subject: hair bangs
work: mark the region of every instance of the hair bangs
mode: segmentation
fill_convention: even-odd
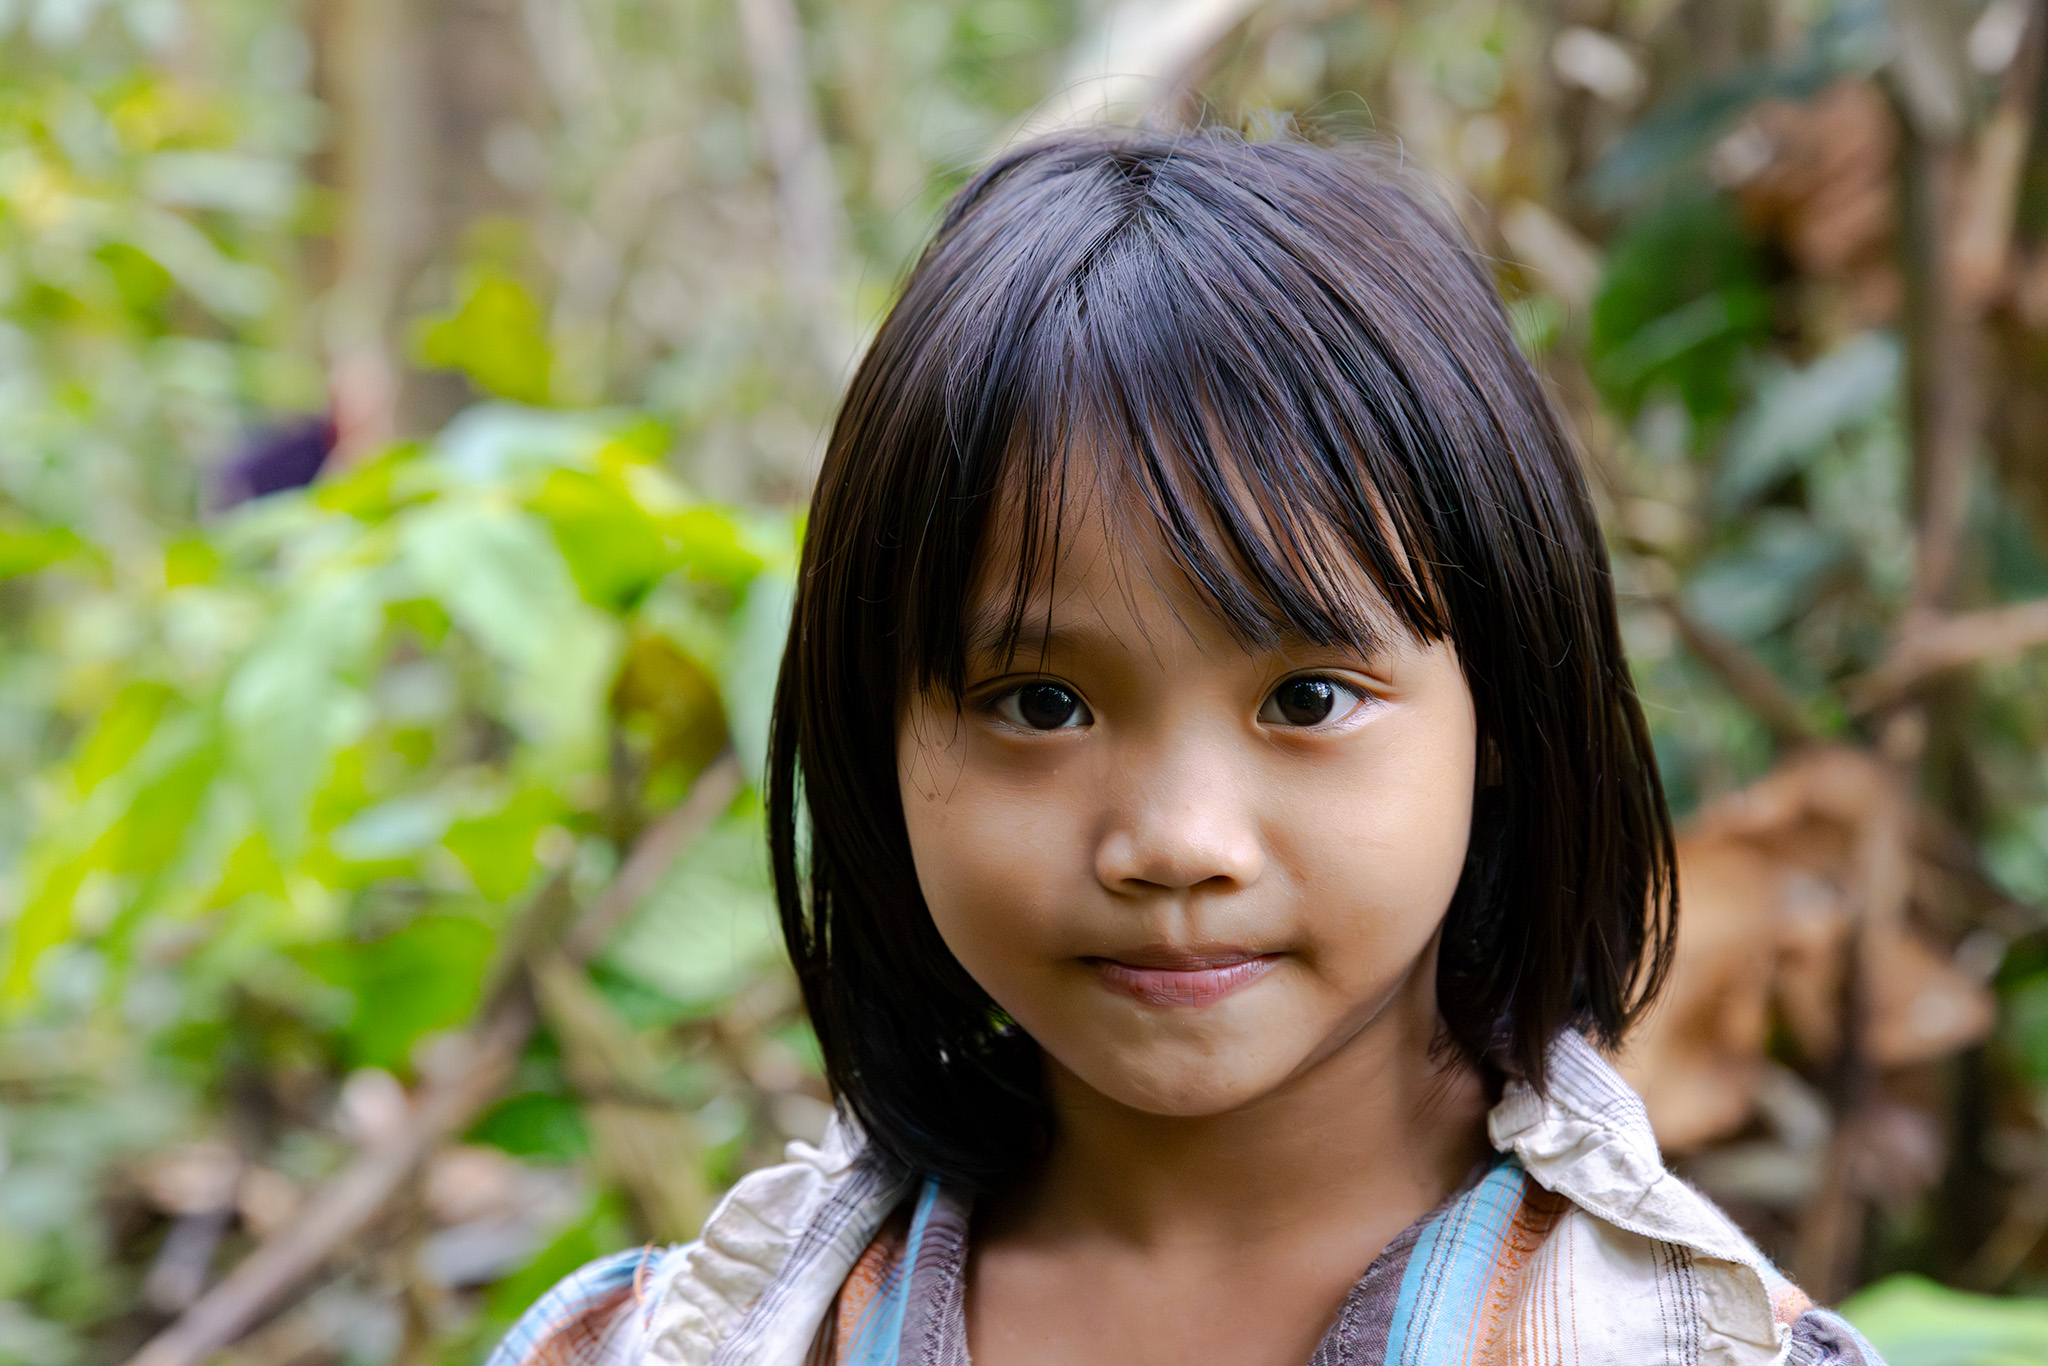
[[[972,564],[920,556],[904,594],[930,614],[905,636],[919,682],[958,693],[967,644],[984,637],[1005,658],[1027,651],[1027,603],[1035,591],[1055,585],[1063,540],[1074,516],[1103,516],[1120,546],[1157,542],[1204,603],[1247,648],[1271,648],[1290,640],[1376,651],[1390,629],[1433,640],[1449,633],[1431,569],[1432,539],[1391,434],[1356,399],[1346,363],[1292,303],[1291,281],[1276,289],[1244,244],[1219,230],[1193,242],[1148,216],[1135,216],[1070,268],[1019,338],[984,332],[989,355],[960,355],[939,402],[953,431],[976,434],[963,451],[963,470],[984,466],[966,501],[948,491],[926,519],[966,514],[987,526]],[[994,621],[964,622],[975,587],[999,583],[1009,579]],[[977,405],[1006,397],[1008,430]],[[1375,467],[1393,475],[1384,488],[1368,478]],[[1325,353],[1302,364],[1309,345]]]

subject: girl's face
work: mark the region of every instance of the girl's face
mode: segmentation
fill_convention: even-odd
[[[969,595],[970,641],[964,699],[920,697],[907,708],[898,736],[899,780],[919,882],[942,938],[978,984],[1068,1073],[1104,1097],[1152,1115],[1217,1115],[1273,1093],[1379,1025],[1434,1029],[1434,945],[1467,852],[1477,735],[1471,696],[1450,646],[1418,642],[1388,616],[1379,654],[1301,644],[1248,652],[1206,608],[1163,549],[1085,509],[1067,516],[1055,586],[1027,597],[1025,645],[1008,661],[991,642],[1008,600],[1000,531],[981,584]]]

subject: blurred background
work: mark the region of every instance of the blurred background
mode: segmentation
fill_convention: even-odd
[[[1034,129],[1102,118],[1391,140],[1440,179],[1495,269],[1519,338],[1575,424],[1614,550],[1626,632],[1685,839],[1683,948],[1669,998],[1625,1057],[1674,1163],[1726,1205],[1820,1299],[1841,1301],[1899,1366],[2047,1360],[2048,1224],[2048,359],[2048,172],[2042,0],[3,0],[0,43],[0,1363],[470,1363],[551,1280],[603,1251],[690,1235],[721,1188],[823,1126],[828,1100],[773,925],[755,790],[804,497],[839,386],[946,196],[989,152]]]

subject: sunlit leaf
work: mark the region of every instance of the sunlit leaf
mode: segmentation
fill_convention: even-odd
[[[78,554],[84,545],[76,534],[62,528],[0,529],[0,580],[37,572]]]
[[[605,955],[606,966],[620,975],[647,983],[683,1006],[701,1009],[716,1003],[764,965],[774,962],[781,950],[779,923],[768,883],[764,849],[756,820],[734,815],[718,824],[676,864],[617,936]]]
[[[318,581],[279,619],[231,675],[221,705],[237,767],[257,797],[260,821],[282,857],[293,858],[304,841],[307,811],[336,751],[362,716],[360,696],[345,675],[361,670],[381,624],[382,597],[377,579],[364,573],[343,573]]]
[[[552,363],[542,311],[519,281],[495,268],[481,268],[467,282],[461,305],[450,315],[424,324],[416,337],[415,351],[424,365],[463,371],[483,391],[523,403],[544,404],[549,401]]]
[[[461,1024],[475,1008],[493,952],[495,939],[489,927],[475,919],[440,915],[423,917],[395,932],[363,944],[331,944],[303,953],[302,960],[317,976],[352,993],[356,1005],[345,1035],[349,1064],[408,1072],[412,1046],[428,1034]]]
[[[1840,1310],[1869,1340],[1890,1366],[2033,1366],[2048,1358],[2048,1299],[2000,1299],[1948,1289],[1919,1276],[1898,1275],[1869,1286],[1843,1303]]]
[[[564,816],[561,799],[543,789],[525,788],[494,812],[457,821],[447,829],[443,842],[472,878],[479,892],[489,900],[502,902],[513,898],[530,884],[538,866],[536,846],[540,832]]]
[[[771,570],[755,578],[737,616],[735,638],[721,674],[720,683],[735,750],[746,772],[758,787],[765,768],[774,693],[787,640],[795,593],[795,578],[792,572]]]
[[[679,541],[681,561],[699,576],[739,589],[764,567],[764,556],[748,545],[731,512],[707,506],[690,509],[671,519],[666,530]]]
[[[586,605],[552,537],[537,519],[512,507],[460,504],[423,510],[408,522],[402,533],[405,562],[415,580],[503,667],[509,717],[556,763],[575,763],[595,753],[602,727],[603,699],[617,656],[618,629]]]
[[[671,566],[675,558],[664,539],[660,525],[616,483],[581,471],[557,470],[548,474],[531,506],[547,520],[564,557],[586,599],[600,607],[613,610],[633,605]]]

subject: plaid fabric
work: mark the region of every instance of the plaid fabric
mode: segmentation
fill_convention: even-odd
[[[644,1274],[660,1254],[651,1246],[618,1253],[586,1265],[556,1285],[522,1315],[488,1359],[485,1366],[633,1366],[640,1338],[637,1310],[641,1307]]]
[[[920,1265],[920,1257],[941,1193],[937,1181],[925,1181],[907,1227],[886,1226],[859,1261],[842,1288],[834,1316],[835,1335],[830,1360],[834,1366],[895,1366],[915,1285],[914,1269]]]
[[[1536,1184],[1517,1160],[1506,1157],[1395,1238],[1359,1279],[1308,1366],[1543,1366],[1622,1362],[1579,1340],[1575,1276],[1558,1274],[1557,1258],[1571,1256],[1555,1237],[1572,1203]],[[966,1343],[964,1247],[969,1205],[927,1181],[912,1213],[903,1209],[878,1232],[848,1277],[813,1355],[814,1366],[970,1366]],[[1657,1246],[1647,1269],[1658,1285],[1654,1300],[1667,1310],[1660,1323],[1644,1324],[1627,1366],[1692,1366],[1706,1362],[1694,1300],[1700,1293],[1689,1253],[1665,1243]],[[1883,1366],[1856,1331],[1771,1272],[1773,1318],[1792,1332],[1787,1366]]]
[[[1514,1083],[1488,1120],[1499,1161],[1393,1241],[1353,1287],[1310,1366],[1883,1366],[1866,1341],[1784,1279],[1725,1215],[1664,1168],[1640,1102],[1585,1041],[1567,1032],[1553,1046],[1549,1094]],[[965,1198],[862,1159],[858,1133],[843,1128],[819,1150],[793,1144],[790,1162],[744,1177],[694,1243],[665,1251],[641,1249],[595,1262],[557,1287],[516,1324],[488,1366],[969,1366],[965,1300],[971,1209]]]

